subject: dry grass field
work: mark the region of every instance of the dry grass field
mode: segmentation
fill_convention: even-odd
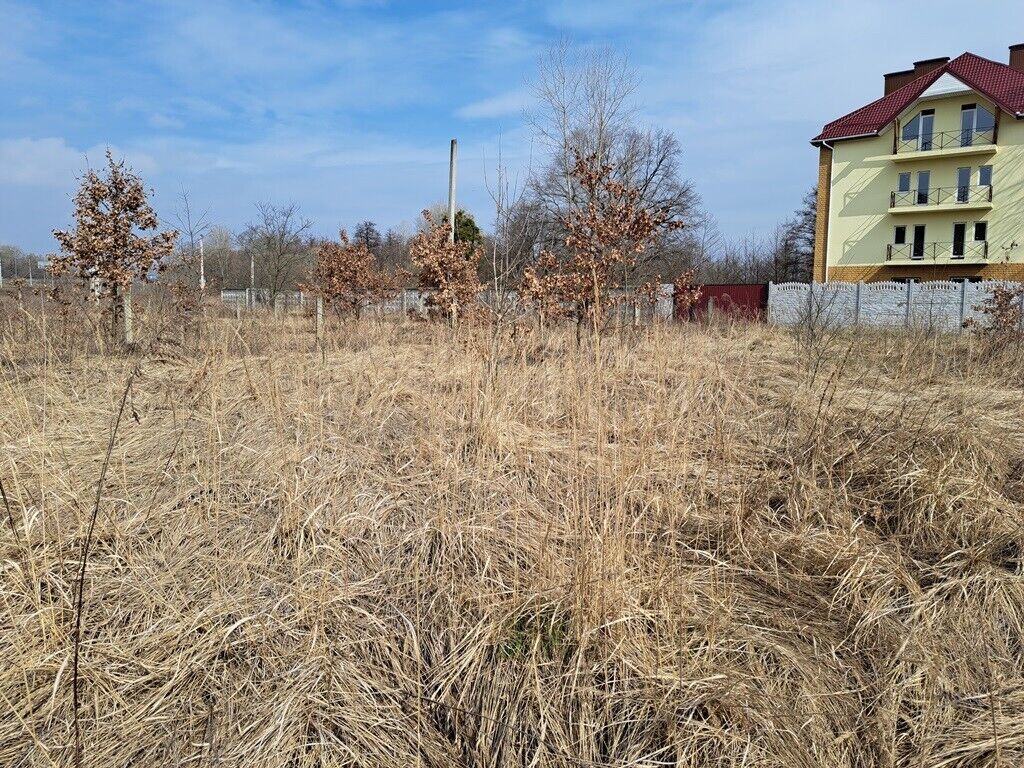
[[[0,766],[75,765],[72,687],[76,586],[100,477],[104,475],[82,592],[79,723],[83,766],[249,766],[271,768],[422,766],[779,766],[1011,766],[1024,764],[1024,357],[984,355],[966,339],[874,335],[802,337],[763,326],[643,328],[579,349],[570,330],[492,342],[486,329],[451,331],[425,323],[353,323],[334,329],[318,351],[307,321],[211,320],[201,340],[144,342],[133,355],[72,351],[66,326],[0,328],[0,474],[6,498],[0,530]]]

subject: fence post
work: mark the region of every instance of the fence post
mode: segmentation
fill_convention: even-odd
[[[962,334],[964,323],[966,321],[967,301],[967,297],[968,281],[965,279],[961,281],[961,291],[959,311],[959,324],[958,329]]]
[[[862,290],[864,283],[863,281],[858,281],[856,285],[855,292],[854,321],[855,326],[859,327],[861,319]]]
[[[905,321],[905,328],[908,329],[911,327],[912,313],[913,289],[914,283],[912,279],[908,279],[906,285],[906,298]]]
[[[322,340],[323,334],[324,310],[323,303],[323,297],[319,295],[316,296],[315,313],[315,337],[318,343]]]
[[[133,344],[134,338],[133,318],[132,311],[131,290],[130,285],[125,291],[122,300],[124,342],[127,346]]]
[[[278,294],[275,294],[273,298],[273,311],[275,319],[279,319],[281,315],[281,301],[282,297]]]
[[[709,325],[713,322],[714,318],[715,310],[715,300],[714,296],[709,296],[708,300],[706,313],[707,321]]]

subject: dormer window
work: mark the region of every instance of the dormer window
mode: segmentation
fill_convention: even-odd
[[[961,146],[972,146],[977,138],[983,139],[985,143],[992,143],[994,136],[995,116],[983,106],[975,104],[966,104],[961,107]]]
[[[933,143],[934,109],[925,109],[916,115],[903,126],[902,137],[904,145],[916,143],[917,149],[922,151],[931,150]]]

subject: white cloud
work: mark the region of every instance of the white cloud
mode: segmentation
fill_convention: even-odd
[[[534,100],[532,93],[526,87],[506,92],[465,105],[456,111],[456,116],[465,119],[489,119],[514,115],[520,115],[533,104]]]
[[[61,138],[50,137],[46,138],[20,138],[0,139],[0,184],[71,189],[75,186],[76,178],[91,166],[102,164],[106,146],[97,145],[86,149],[77,149]],[[134,170],[143,174],[157,173],[158,166],[154,159],[144,151],[132,150],[124,151],[115,146],[110,148],[116,157],[124,157]]]

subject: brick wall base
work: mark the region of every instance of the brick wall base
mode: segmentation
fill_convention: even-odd
[[[917,278],[922,281],[949,280],[954,278],[975,277],[991,280],[1007,280],[1024,282],[1024,263],[1001,263],[981,265],[909,265],[899,266],[875,265],[840,267],[828,267],[828,281],[847,282],[874,282],[906,278]]]

